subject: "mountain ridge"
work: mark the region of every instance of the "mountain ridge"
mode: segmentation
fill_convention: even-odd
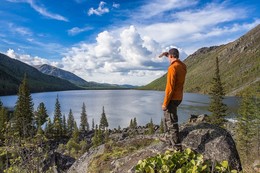
[[[25,73],[26,75],[28,80],[28,84],[31,92],[57,91],[68,90],[72,90],[83,89],[68,81],[52,76],[47,75],[40,72],[35,68],[27,64],[15,59],[11,58],[1,53],[0,54],[0,95],[6,95],[17,94],[19,86],[24,77]]]
[[[76,85],[82,87],[86,89],[131,89],[136,87],[132,85],[126,85],[128,84],[123,85],[104,83],[100,83],[91,81],[87,81],[78,76],[71,72],[64,70],[61,69],[47,64],[42,64],[44,65],[39,65],[35,66],[39,71],[45,74],[61,78],[67,80]]]
[[[41,72],[48,75],[54,76],[70,81],[70,82],[75,84],[78,85],[86,85],[87,83],[87,81],[68,71],[63,70],[59,68],[46,64],[42,64],[44,65],[39,65],[33,66]]]

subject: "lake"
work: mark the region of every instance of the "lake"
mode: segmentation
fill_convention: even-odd
[[[91,128],[92,123],[92,119],[94,119],[95,123],[99,123],[103,105],[105,110],[109,125],[109,128],[118,128],[119,124],[123,128],[129,126],[130,120],[136,117],[138,125],[145,125],[152,119],[154,123],[159,125],[163,114],[161,107],[164,96],[164,91],[154,91],[132,90],[78,90],[74,91],[64,91],[54,92],[36,93],[32,94],[35,111],[40,103],[43,102],[47,109],[49,115],[52,119],[54,112],[56,97],[58,96],[61,107],[62,114],[67,116],[71,108],[78,126],[80,122],[80,117],[83,101],[85,104],[89,123]],[[196,94],[192,93],[185,93],[184,98],[178,109],[179,123],[187,121],[191,114],[210,114],[207,110],[210,99],[207,95]],[[229,107],[229,117],[233,117],[237,114],[237,110],[239,105],[239,101],[237,97],[226,97],[224,101]],[[13,108],[17,100],[17,96],[1,96],[0,98],[4,106]]]

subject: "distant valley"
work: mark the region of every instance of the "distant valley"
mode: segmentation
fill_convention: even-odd
[[[135,88],[135,86],[127,85],[117,85],[101,83],[92,82],[88,82],[72,73],[52,66],[47,65],[43,65],[35,67],[29,65],[0,53],[0,95],[12,95],[18,93],[18,88],[25,74],[27,76],[30,90],[32,92],[60,91],[67,90],[92,89],[124,89]]]

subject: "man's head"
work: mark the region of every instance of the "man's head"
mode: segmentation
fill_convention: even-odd
[[[179,59],[179,53],[178,49],[174,48],[170,49],[168,52],[164,52],[158,57],[162,58],[161,57],[165,56],[169,58],[174,58]]]
[[[174,58],[179,59],[179,53],[178,49],[174,48],[173,48],[169,50],[169,55],[172,55]]]

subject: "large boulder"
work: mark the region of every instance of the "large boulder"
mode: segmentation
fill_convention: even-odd
[[[182,143],[185,149],[186,148],[190,148],[198,152],[199,153],[203,154],[204,158],[212,161],[216,161],[220,162],[224,160],[228,161],[232,169],[241,170],[242,170],[240,159],[237,151],[235,143],[230,133],[226,130],[217,126],[211,124],[205,123],[199,123],[197,124],[187,124],[183,126],[180,127],[180,135]]]
[[[190,148],[204,155],[204,158],[212,161],[216,161],[220,162],[224,160],[228,161],[232,169],[241,170],[241,165],[238,153],[234,142],[230,134],[226,130],[216,126],[210,124],[204,123],[200,123],[198,124],[185,124],[180,127],[180,133],[183,149]],[[113,160],[109,160],[110,168],[109,172],[116,173],[128,172],[132,173],[134,172],[134,168],[138,161],[157,154],[160,153],[164,153],[168,148],[167,144],[161,142],[157,142],[150,145],[139,150],[119,158]],[[104,146],[101,147],[96,148],[98,149],[91,150],[85,154],[78,160],[74,164],[69,170],[68,173],[87,173],[89,164],[98,154],[104,154]],[[144,140],[144,138],[158,138],[155,136],[140,136],[140,135],[132,139],[126,139],[122,141],[118,141],[126,144],[132,141],[137,140]]]

